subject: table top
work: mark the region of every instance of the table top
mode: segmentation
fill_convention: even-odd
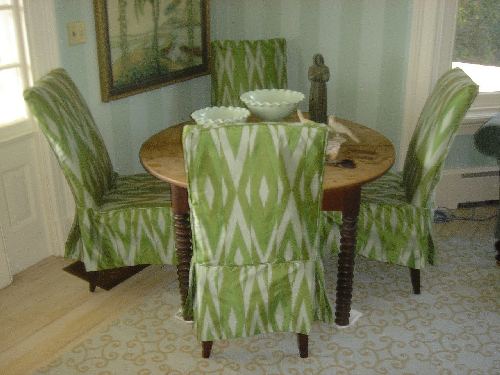
[[[393,165],[395,158],[394,146],[386,137],[374,130],[347,120],[337,119],[337,121],[347,126],[359,139],[360,143],[349,140],[342,144],[337,159],[353,159],[357,167],[350,169],[326,164],[323,185],[324,191],[332,191],[351,188],[356,186],[360,186],[381,176]],[[182,129],[184,125],[193,122],[187,122],[167,128],[153,135],[142,146],[140,152],[140,159],[143,166],[149,173],[158,178],[180,187],[187,187],[187,183],[182,145]],[[250,118],[248,122],[256,122],[256,118]],[[289,121],[297,121],[293,117]]]

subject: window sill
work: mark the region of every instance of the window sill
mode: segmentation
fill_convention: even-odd
[[[482,108],[471,108],[466,115],[460,126],[458,130],[457,135],[471,135],[475,133],[481,126],[491,118],[497,114],[500,110],[499,108]]]

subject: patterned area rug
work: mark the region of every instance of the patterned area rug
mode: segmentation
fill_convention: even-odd
[[[459,221],[436,225],[439,265],[422,271],[422,295],[412,295],[408,269],[392,266],[357,258],[354,287],[353,308],[364,313],[354,326],[340,330],[331,325],[315,323],[310,338],[310,358],[299,359],[295,335],[288,333],[264,335],[251,338],[215,342],[211,358],[207,360],[201,358],[201,346],[196,340],[191,326],[176,319],[175,314],[179,305],[177,282],[154,288],[139,306],[123,314],[119,318],[90,332],[87,338],[47,366],[38,370],[39,374],[296,374],[500,374],[500,269],[495,265],[492,234],[494,219],[486,221]],[[330,299],[334,301],[334,290],[336,275],[336,258],[326,263]],[[166,272],[175,272],[169,267]]]

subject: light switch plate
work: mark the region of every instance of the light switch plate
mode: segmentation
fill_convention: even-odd
[[[74,21],[72,22],[68,22],[67,24],[68,36],[69,45],[76,45],[81,44],[86,42],[86,34],[85,23],[81,21]]]

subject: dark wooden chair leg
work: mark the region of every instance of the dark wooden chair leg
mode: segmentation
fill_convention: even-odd
[[[413,289],[413,293],[416,294],[420,294],[420,270],[418,269],[409,268],[410,271],[411,281]]]
[[[500,239],[497,239],[495,243],[496,252],[497,252],[496,256],[495,257],[496,261],[496,265],[499,266],[500,266]]]
[[[308,335],[299,333],[297,335],[297,339],[300,357],[303,358],[307,358],[308,356]]]
[[[213,341],[202,341],[202,357],[205,358],[209,358],[210,356],[213,343]]]
[[[98,274],[97,272],[89,271],[91,272],[86,272],[86,273],[88,277],[89,287],[89,291],[93,293],[95,291],[97,284],[97,280]]]

